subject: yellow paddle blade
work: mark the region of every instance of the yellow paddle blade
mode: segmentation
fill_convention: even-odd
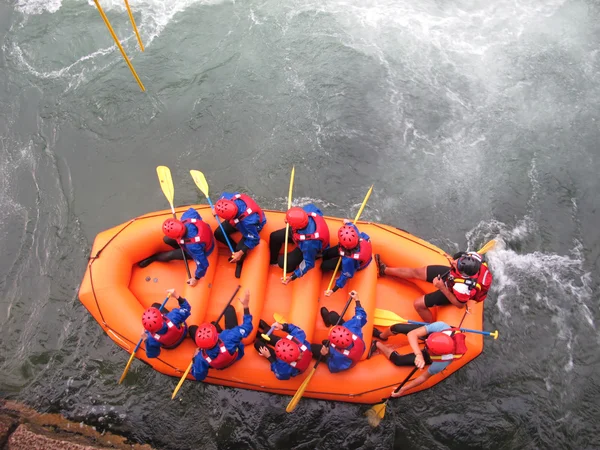
[[[196,185],[203,194],[208,198],[209,196],[209,187],[205,177],[203,173],[197,170],[190,170],[190,173]]]
[[[313,367],[310,373],[306,378],[293,397],[289,403],[286,408],[286,412],[289,413],[293,411],[296,407],[299,401],[302,397],[312,377],[316,373],[316,369],[317,368]]]
[[[354,224],[357,222],[361,215],[372,192],[373,188],[373,186],[372,184],[366,195],[356,216],[354,220]]]
[[[132,353],[126,366],[120,379],[119,380],[118,384],[121,384],[122,382],[125,378],[131,365],[134,358],[137,347],[136,348]]]
[[[290,180],[288,196],[288,209],[290,209],[292,204],[292,194],[294,182],[295,172],[295,166],[293,166],[291,173]]]
[[[386,406],[387,400],[386,402],[375,405],[366,412],[365,415],[368,419],[369,424],[373,427],[377,427],[385,416]]]
[[[173,210],[174,192],[174,188],[170,169],[165,166],[158,166],[156,169],[161,188],[171,207]]]
[[[183,383],[187,377],[191,369],[193,364],[193,360],[192,360],[181,378],[174,391],[172,395],[171,399],[174,399],[176,395]]]
[[[286,319],[280,314],[278,313],[274,313],[273,316],[274,320],[278,323],[281,324],[287,323]]]
[[[374,313],[375,321],[379,320],[382,321],[388,321],[393,322],[392,325],[398,323],[407,323],[408,321],[400,316],[391,311],[383,309],[376,308]]]
[[[477,253],[482,254],[484,254],[489,251],[493,249],[496,245],[496,240],[491,240],[485,244],[481,249],[477,251]]]
[[[490,337],[491,335],[494,339],[494,340],[498,339],[498,330],[494,330],[496,331],[490,333]]]

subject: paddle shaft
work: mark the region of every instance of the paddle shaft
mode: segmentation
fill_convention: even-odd
[[[178,383],[172,395],[171,399],[174,399],[177,393],[181,387],[183,383],[187,377],[192,368],[193,364],[193,360],[192,360]]]
[[[460,325],[459,327],[457,327],[461,330],[459,331],[468,332],[490,336],[494,337],[496,332],[490,332],[481,330],[477,330],[464,328],[460,328]],[[407,320],[407,322],[411,324],[426,325],[430,325],[430,323],[424,322],[415,321]]]
[[[140,338],[137,344],[132,352],[127,364],[121,377],[118,384],[122,384],[121,383],[124,379],[131,365],[133,360],[136,353],[140,347],[144,339],[144,337]],[[167,302],[169,298],[169,296],[167,296],[158,310],[162,310]]]
[[[234,250],[227,234],[226,234],[219,217],[217,214],[215,217],[221,230],[229,248],[232,254],[234,253]],[[208,201],[210,206],[214,209],[214,206],[209,196],[207,194],[206,197]]]
[[[290,228],[288,223],[286,223],[285,235],[284,246],[284,258],[283,277],[284,281],[287,277],[287,254],[289,234],[289,228]],[[295,172],[295,166],[293,166],[291,174],[288,195],[288,211],[291,207],[292,203],[292,196],[294,180]]]
[[[238,285],[235,291],[231,297],[227,304],[215,322],[218,323],[224,315],[226,310],[233,300],[240,289],[242,285]]]
[[[177,242],[177,243],[182,253],[183,258],[185,267],[188,277],[188,279],[192,278],[187,259],[186,254],[184,249],[178,241]],[[174,220],[178,218],[177,217],[173,206],[171,203],[172,212]]]
[[[261,334],[261,337],[266,340],[269,341],[270,341],[270,336],[274,330],[275,329],[275,325],[273,325],[266,334]]]
[[[409,380],[416,372],[418,369],[419,368],[415,366],[411,372],[409,374],[403,381],[394,391],[394,393],[397,393]]]

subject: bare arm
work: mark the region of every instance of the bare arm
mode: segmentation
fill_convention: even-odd
[[[440,290],[453,305],[459,308],[464,308],[465,304],[458,301],[456,297],[453,293],[451,289],[448,288],[443,280],[439,276],[433,280],[433,283],[436,288]]]
[[[398,397],[402,395],[407,391],[424,383],[427,379],[431,377],[431,376],[428,371],[425,371],[425,372],[415,379],[405,384],[398,392],[392,393],[392,397]]]

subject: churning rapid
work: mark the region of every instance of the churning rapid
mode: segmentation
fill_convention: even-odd
[[[0,5],[0,188],[0,323],[0,395],[162,448],[520,448],[595,448],[600,427],[598,267],[600,255],[598,104],[600,100],[600,7],[594,2],[582,0],[416,2],[380,0],[258,1],[130,0],[147,51],[140,53],[122,0],[100,0],[148,92],[141,93],[92,2],[21,0]],[[286,397],[190,382],[181,400],[169,400],[176,382],[135,360],[124,384],[116,384],[129,355],[114,345],[76,298],[95,234],[139,215],[168,207],[156,181],[155,167],[162,164],[172,167],[177,205],[204,202],[187,172],[196,168],[206,173],[212,192],[246,190],[266,209],[285,209],[290,167],[296,166],[294,204],[316,203],[328,216],[352,217],[371,183],[376,187],[361,218],[400,227],[452,253],[496,238],[501,245],[488,255],[495,282],[485,303],[485,329],[501,331],[498,341],[486,340],[482,355],[433,389],[389,402],[385,420],[373,430],[364,418],[365,406],[305,399],[294,414],[285,414]]]

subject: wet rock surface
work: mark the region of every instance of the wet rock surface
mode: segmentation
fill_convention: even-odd
[[[126,438],[106,432],[100,433],[93,427],[80,423],[72,422],[57,414],[44,414],[18,403],[0,400],[0,450],[35,450],[39,449],[68,450],[93,450],[106,449],[153,450],[149,445],[141,445],[128,442]]]

